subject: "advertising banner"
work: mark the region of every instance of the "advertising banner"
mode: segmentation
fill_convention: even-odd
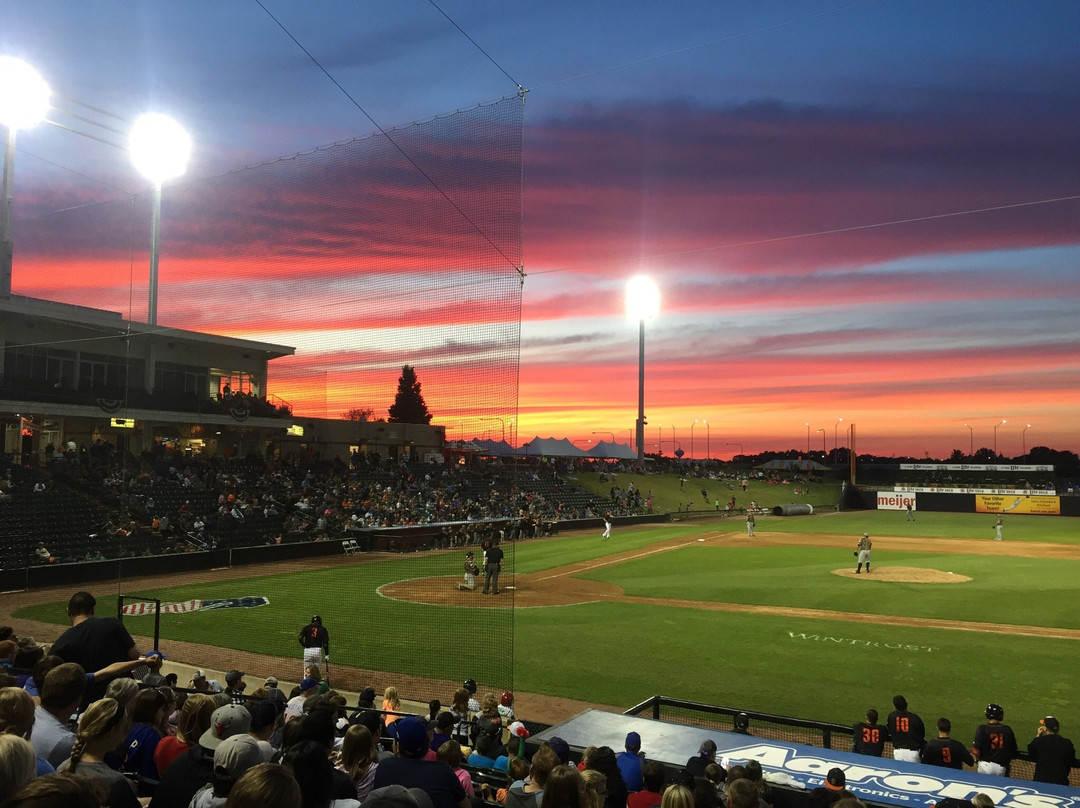
[[[879,491],[877,495],[877,509],[882,510],[906,510],[909,504],[913,510],[917,510],[916,498],[916,494],[912,493],[892,493],[884,491]]]
[[[1005,495],[1007,496],[982,494],[976,496],[976,511],[983,513],[1005,513],[1051,515],[1060,515],[1060,498],[1056,496],[1040,496],[1036,495],[1020,496]]]

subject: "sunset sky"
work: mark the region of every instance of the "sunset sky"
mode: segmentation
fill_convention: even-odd
[[[631,276],[647,273],[660,288],[660,316],[646,327],[646,449],[726,458],[741,451],[846,445],[846,425],[856,423],[859,452],[945,457],[953,450],[994,446],[1010,457],[1036,445],[1080,451],[1080,51],[1080,6],[1070,0],[1023,2],[818,1],[656,3],[468,0],[352,2],[98,0],[90,3],[0,0],[0,51],[33,63],[57,93],[132,120],[147,108],[169,112],[189,129],[195,144],[189,177],[209,177],[322,146],[395,128],[510,96],[525,87],[520,388],[512,435],[628,440],[636,416],[638,327],[625,316],[624,289]],[[44,124],[18,136],[14,292],[78,302],[115,294],[115,308],[127,312],[127,290],[102,291],[102,280],[86,268],[67,271],[20,248],[18,223],[146,189],[122,151]],[[162,305],[189,326],[304,347],[318,338],[348,344],[351,312],[314,308],[285,326],[254,328],[234,317],[239,294],[214,285],[219,272],[211,259],[174,256],[168,277],[163,254]],[[484,307],[464,294],[430,317],[462,324]],[[263,270],[248,305],[281,290]],[[499,439],[506,426],[458,423],[456,428]],[[423,385],[437,421],[448,392]],[[367,315],[367,327],[396,325],[383,309]],[[329,409],[337,405],[334,370],[325,372]],[[317,59],[341,88],[316,67],[281,26]]]

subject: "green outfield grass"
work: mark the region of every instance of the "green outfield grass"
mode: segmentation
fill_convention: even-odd
[[[626,707],[656,693],[757,710],[847,722],[855,722],[870,705],[887,713],[892,696],[901,691],[930,724],[941,714],[954,720],[954,737],[968,739],[989,700],[1004,704],[1007,718],[1025,739],[1040,715],[1057,714],[1066,728],[1080,726],[1073,671],[1080,641],[797,617],[781,617],[637,603],[602,602],[558,607],[514,610],[514,688]],[[971,576],[971,582],[947,585],[890,583],[838,577],[830,571],[854,563],[849,549],[810,546],[724,547],[708,543],[677,548],[591,570],[583,576],[618,584],[631,596],[731,602],[1076,628],[1080,620],[1074,607],[1078,562],[914,552],[891,553],[875,547],[875,564],[930,567]],[[459,572],[460,552],[246,578],[240,569],[233,581],[158,589],[152,595],[167,600],[267,594],[269,607],[162,617],[163,648],[174,639],[297,658],[297,630],[317,611],[332,630],[337,663],[456,680],[473,674],[459,662],[462,643],[480,644],[491,653],[505,652],[507,637],[465,635],[454,627],[453,615],[474,607],[439,607],[388,600],[374,591],[385,582]],[[991,515],[922,513],[912,526],[900,512],[862,512],[759,520],[758,530],[851,535],[861,534],[925,536],[939,550],[951,538],[981,537],[992,543]],[[525,574],[648,547],[656,542],[710,532],[742,531],[741,520],[617,528],[609,542],[600,542],[598,532],[517,543],[516,570]],[[1018,515],[1006,521],[1006,540],[1076,543],[1080,520]],[[65,624],[64,602],[22,609],[18,615]],[[152,617],[126,618],[133,633],[151,633]],[[437,622],[451,627],[435,636],[412,631]],[[116,601],[100,596],[99,614],[113,614]]]
[[[902,511],[868,510],[819,514],[806,517],[763,517],[758,520],[757,530],[764,531],[827,534],[828,533],[850,534],[854,543],[863,532],[870,532],[872,536],[878,535],[993,540],[997,514],[926,512],[917,512],[915,522],[906,521],[906,513]],[[1037,541],[1068,544],[1080,544],[1080,519],[1072,517],[1029,515],[1005,515],[1003,537],[1007,541]]]

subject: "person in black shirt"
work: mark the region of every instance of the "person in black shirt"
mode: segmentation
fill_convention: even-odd
[[[303,656],[305,672],[304,677],[307,677],[306,669],[312,665],[319,666],[321,670],[329,655],[329,632],[322,624],[322,618],[318,615],[314,615],[308,625],[303,628],[299,635],[299,642],[304,649]]]
[[[902,695],[898,695],[893,698],[894,711],[889,714],[886,724],[894,750],[894,759],[912,762],[919,762],[921,749],[925,746],[925,729],[922,719],[917,714],[908,711],[906,699]]]
[[[882,755],[885,743],[889,736],[887,728],[878,724],[878,711],[872,708],[866,711],[866,722],[859,722],[853,725],[853,744],[852,751],[856,753],[878,757]]]
[[[962,743],[948,736],[951,731],[951,722],[946,718],[942,717],[937,720],[938,737],[926,744],[921,755],[922,762],[926,764],[940,766],[957,770],[962,769],[964,764],[974,767],[974,759]]]
[[[72,624],[53,644],[49,653],[60,657],[66,662],[78,663],[86,671],[92,672],[99,671],[114,663],[139,659],[142,655],[128,631],[118,619],[113,617],[95,617],[96,600],[89,592],[79,591],[70,598],[67,611]],[[104,697],[107,681],[95,681],[86,688],[83,704],[87,705]]]
[[[975,733],[972,751],[978,760],[977,770],[981,773],[1008,777],[1011,760],[1016,756],[1018,747],[1013,730],[1007,725],[1002,723],[1004,712],[1000,705],[992,703],[986,707],[987,723],[979,726]]]
[[[486,550],[485,557],[485,579],[482,594],[488,594],[490,588],[492,594],[497,595],[501,592],[498,587],[498,580],[501,569],[501,564],[504,557],[503,551],[496,542]]]
[[[1059,735],[1059,721],[1055,717],[1047,716],[1041,720],[1036,737],[1028,744],[1028,753],[1035,764],[1034,781],[1065,785],[1069,785],[1069,776],[1071,767],[1076,756],[1074,745],[1070,740]]]

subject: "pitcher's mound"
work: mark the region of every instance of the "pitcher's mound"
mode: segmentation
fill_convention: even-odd
[[[967,582],[972,579],[967,576],[934,569],[896,566],[873,567],[869,573],[864,570],[861,574],[856,574],[852,568],[832,570],[832,574],[839,576],[874,581],[913,583],[944,584]]]

